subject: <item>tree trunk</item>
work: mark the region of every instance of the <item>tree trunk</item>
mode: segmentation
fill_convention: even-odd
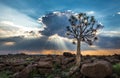
[[[71,76],[73,74],[79,69],[81,61],[81,55],[82,57],[81,52],[81,47],[80,49],[81,45],[81,40],[79,38],[77,41],[77,48],[76,61],[76,65],[70,68],[70,71],[65,73],[66,76]]]
[[[77,48],[76,61],[76,65],[79,66],[80,66],[81,58],[81,40],[78,39],[77,42]]]

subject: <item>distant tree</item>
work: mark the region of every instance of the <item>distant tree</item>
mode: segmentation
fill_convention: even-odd
[[[70,38],[74,39],[73,40],[73,44],[77,44],[77,48],[76,59],[76,65],[79,66],[80,66],[81,58],[82,54],[81,56],[81,42],[84,42],[90,45],[92,45],[94,41],[95,41],[99,38],[96,37],[96,34],[97,30],[103,28],[103,26],[95,20],[94,16],[89,16],[91,17],[88,16],[84,13],[80,13],[76,15],[72,15],[69,20],[70,24],[71,25],[66,27],[67,29],[66,35]]]

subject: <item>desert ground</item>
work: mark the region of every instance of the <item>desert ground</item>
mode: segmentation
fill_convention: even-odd
[[[114,54],[116,55],[102,56],[89,56],[91,55],[82,56],[81,66],[75,73],[70,76],[66,76],[65,74],[70,71],[71,71],[71,69],[75,64],[75,55],[67,52],[64,52],[63,55],[34,55],[18,54],[0,55],[0,78],[92,78],[90,77],[99,78],[120,78],[120,55]],[[98,73],[100,74],[97,74]],[[100,77],[97,77],[98,76]]]

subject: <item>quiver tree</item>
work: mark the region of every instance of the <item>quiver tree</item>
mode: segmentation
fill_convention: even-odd
[[[96,33],[98,29],[103,28],[103,26],[95,20],[94,16],[88,17],[90,16],[88,16],[84,13],[79,13],[81,14],[73,15],[71,16],[69,20],[70,24],[71,25],[66,27],[67,29],[66,35],[70,38],[74,39],[73,40],[73,44],[77,44],[77,48],[76,59],[76,65],[79,66],[80,66],[81,58],[82,54],[81,56],[81,42],[84,42],[90,45],[92,45],[94,41],[95,41],[99,38],[96,37]]]

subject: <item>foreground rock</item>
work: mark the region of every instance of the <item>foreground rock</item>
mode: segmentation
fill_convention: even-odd
[[[52,62],[48,61],[39,61],[37,67],[42,68],[52,68]]]
[[[0,69],[6,65],[4,64],[0,64]]]
[[[65,65],[66,65],[75,61],[75,58],[73,57],[69,58],[65,58],[62,60],[62,64]]]
[[[34,69],[35,65],[30,65],[32,64],[29,65],[20,72],[14,74],[13,77],[16,78],[29,78],[29,73]]]
[[[53,72],[52,71],[53,65],[51,61],[39,61],[36,67],[37,67],[37,68],[41,74],[45,74]]]
[[[81,73],[85,75],[86,76],[93,78],[106,78],[104,77],[108,76],[112,74],[112,66],[109,62],[105,61],[97,61],[93,63],[83,64],[81,68]]]

